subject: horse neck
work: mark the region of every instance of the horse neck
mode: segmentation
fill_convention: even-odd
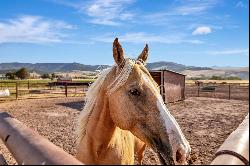
[[[78,146],[77,156],[76,156],[79,160],[88,164],[95,163],[97,163],[98,157],[101,152],[108,147],[113,136],[116,128],[109,114],[109,109],[108,100],[103,90],[101,90],[97,97],[96,102],[88,121],[86,128],[86,133],[85,135],[80,142]]]
[[[90,117],[89,116],[89,121],[87,125],[86,132],[87,130],[86,135],[85,137],[93,139],[95,139],[94,143],[95,142],[103,144],[108,143],[112,136],[116,128],[110,116],[110,113],[108,100],[103,89],[102,89],[97,98],[96,103],[93,109],[93,111]],[[94,135],[95,137],[92,136]]]
[[[96,102],[92,111],[93,111],[90,117],[89,118],[86,130],[86,136],[85,134],[86,139],[91,140],[91,142],[93,142],[95,148],[97,148],[96,151],[101,146],[103,149],[114,142],[115,141],[115,137],[119,135],[118,128],[114,123],[110,115],[109,100],[108,101],[107,90],[108,86],[116,79],[117,75],[117,69],[115,66],[106,77],[105,81],[104,81],[101,90],[100,88],[100,93],[97,95]]]
[[[127,144],[121,143],[121,135],[127,136],[128,132],[125,132],[115,125],[111,117],[110,112],[109,102],[107,92],[107,87],[117,78],[116,71],[114,68],[107,76],[96,98],[95,103],[92,110],[87,123],[84,138],[83,136],[78,146],[77,158],[81,161],[88,164],[95,163],[99,163],[98,158],[104,154],[109,153],[109,150],[115,147],[117,149],[122,149],[127,148]],[[134,137],[129,137],[130,142],[133,138]],[[130,144],[133,150],[134,149],[132,144]]]

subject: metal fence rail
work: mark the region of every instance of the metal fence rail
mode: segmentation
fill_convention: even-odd
[[[215,157],[211,164],[212,165],[249,165],[249,113],[245,118],[243,122],[239,125],[237,129],[233,131],[216,152]]]
[[[80,85],[76,83],[75,86],[72,82],[70,85],[66,84],[56,85],[50,86],[52,85],[48,83],[24,82],[9,82],[3,81],[5,82],[0,82],[0,90],[9,89],[11,95],[7,98],[10,99],[34,98],[53,97],[63,97],[80,96],[84,97],[88,89],[89,85]],[[186,83],[185,88],[185,97],[206,97],[226,99],[249,100],[249,83],[239,84],[224,84],[212,83],[192,84]],[[1,98],[0,96],[0,100],[6,100],[6,98]]]
[[[244,100],[249,100],[249,85],[248,83],[240,84],[220,84],[212,83],[214,84],[208,83],[204,83],[202,84],[186,84],[185,89],[185,96],[188,97],[209,97],[214,98],[229,99]]]
[[[21,122],[14,118],[6,112],[0,112],[0,137],[19,165],[70,165],[68,164],[77,165],[84,165],[74,157],[67,153],[62,149],[55,145],[51,142],[45,138],[39,135],[35,132],[21,123]]]
[[[88,89],[89,85],[81,85],[72,83],[68,85],[67,83],[58,85],[52,85],[48,83],[44,83],[38,82],[39,83],[33,82],[22,82],[18,81],[14,82],[9,82],[3,81],[5,82],[0,82],[0,90],[3,90],[8,89],[10,92],[10,96],[7,98],[0,97],[0,100],[12,99],[33,98],[54,97],[60,97],[81,96],[85,97],[86,92]]]

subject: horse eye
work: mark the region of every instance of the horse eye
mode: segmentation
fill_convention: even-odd
[[[136,89],[132,89],[131,91],[130,89],[130,93],[135,96],[139,96],[140,95],[140,91]]]

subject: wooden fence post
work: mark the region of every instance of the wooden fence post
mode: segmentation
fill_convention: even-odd
[[[68,95],[68,90],[67,83],[65,83],[65,92],[66,98]]]
[[[28,89],[30,89],[30,81],[28,81]]]
[[[231,84],[229,84],[229,101],[231,98]]]
[[[16,99],[18,99],[18,82],[16,82]]]
[[[198,97],[200,97],[200,84],[198,84]]]
[[[76,91],[77,87],[75,85],[75,97],[76,95]]]

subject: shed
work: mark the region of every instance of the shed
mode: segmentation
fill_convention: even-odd
[[[72,82],[72,78],[70,77],[62,77],[64,78],[59,78],[58,77],[57,82],[61,82],[66,83]]]
[[[183,100],[185,99],[185,77],[186,75],[171,70],[165,69],[163,70],[151,70],[150,73],[154,79],[160,87],[160,91],[162,96],[165,103],[170,103]]]

